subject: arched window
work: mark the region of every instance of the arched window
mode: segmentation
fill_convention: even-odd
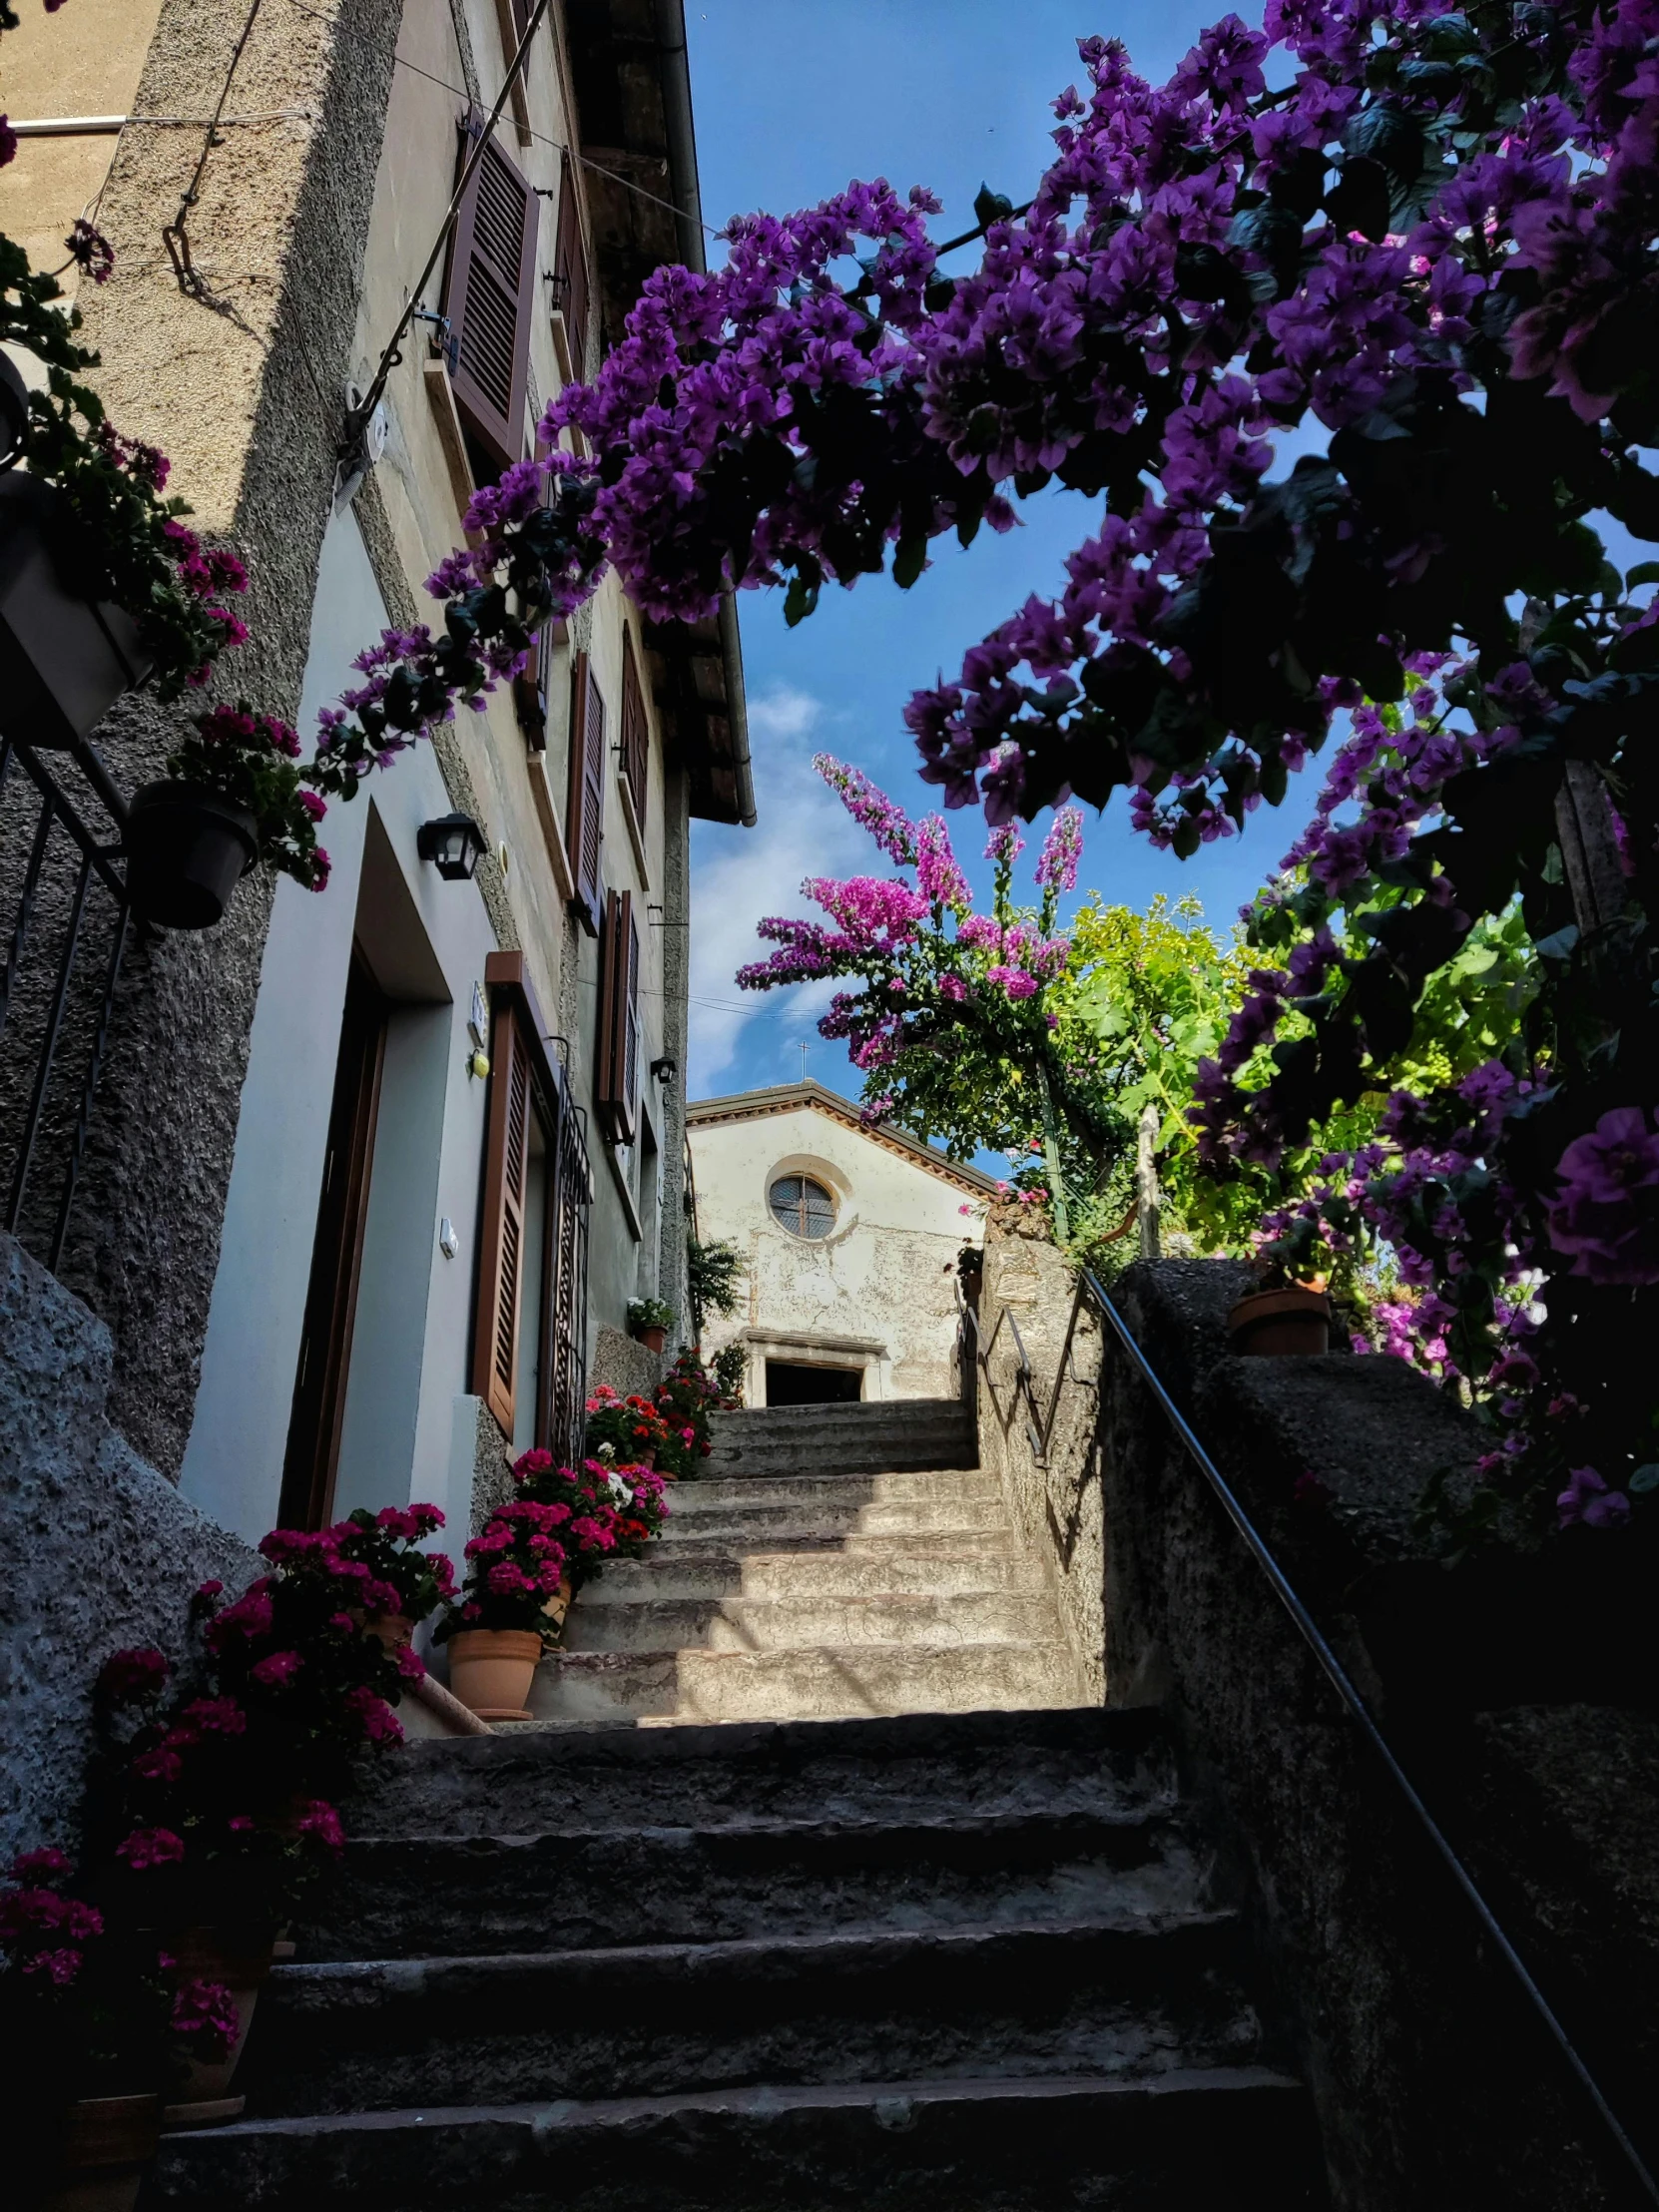
[[[790,1174],[779,1177],[770,1188],[770,1204],[774,1218],[791,1233],[806,1239],[822,1239],[830,1234],[834,1225],[835,1208],[831,1193],[821,1183],[804,1175]]]

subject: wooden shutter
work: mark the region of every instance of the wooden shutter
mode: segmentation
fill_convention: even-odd
[[[551,625],[546,625],[534,635],[526,667],[513,681],[515,710],[528,750],[533,753],[545,753],[547,745],[547,685],[552,663]]]
[[[478,439],[504,466],[521,459],[539,205],[525,178],[491,137],[459,210],[452,244],[445,309],[452,333],[451,365],[457,406]],[[473,142],[474,118],[463,138],[463,161]]]
[[[643,835],[646,824],[649,746],[649,725],[631,637],[625,631],[624,646],[624,680],[621,743],[623,773],[634,809],[636,825]]]
[[[473,1389],[486,1403],[506,1436],[513,1436],[522,1285],[524,1218],[531,1102],[531,1070],[528,1050],[510,997],[503,992],[494,1012],[478,1295],[474,1337]]]
[[[614,1144],[632,1143],[637,1122],[640,946],[630,891],[608,893],[601,950],[596,1098],[601,1124]]]
[[[587,338],[590,300],[587,262],[583,245],[575,181],[575,156],[567,150],[562,156],[555,258],[555,303],[565,318],[574,380],[584,380],[587,373]]]
[[[567,790],[566,839],[577,913],[590,934],[598,930],[601,908],[600,854],[603,832],[606,738],[604,703],[587,654],[573,654],[569,776]]]

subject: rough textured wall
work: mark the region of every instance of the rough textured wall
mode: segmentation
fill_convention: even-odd
[[[0,1710],[4,1715],[5,1756],[0,1765],[0,1861],[48,1842],[73,1846],[87,1758],[92,1746],[92,1684],[112,1651],[152,1642],[177,1654],[184,1646],[189,1595],[205,1579],[216,1577],[238,1592],[264,1564],[254,1552],[194,1510],[156,1470],[141,1460],[104,1419],[113,1357],[109,1331],[11,1239],[0,1238],[0,1527],[5,1531],[0,1587]]]
[[[602,1325],[596,1333],[595,1348],[588,1381],[590,1393],[598,1384],[605,1384],[625,1394],[651,1395],[667,1370],[667,1359],[651,1353],[646,1346],[624,1332]]]
[[[1051,1576],[1067,1635],[1093,1696],[1105,1695],[1104,1552],[1098,1426],[1101,1343],[1099,1323],[1085,1306],[1072,1333],[1066,1375],[1043,1458],[1034,1449],[1032,1431],[1046,1420],[1072,1317],[1076,1276],[1063,1257],[1016,1208],[997,1208],[986,1223],[979,1322],[986,1358],[978,1385],[980,1466],[995,1470],[1022,1538]],[[1021,1349],[1030,1371],[1030,1390],[1021,1379]]]
[[[190,500],[203,533],[233,539],[249,562],[251,644],[227,658],[219,689],[291,717],[297,708],[322,531],[328,513],[364,243],[401,0],[359,0],[343,33],[332,18],[268,7],[259,17],[234,81],[232,112],[276,119],[228,132],[210,157],[189,227],[204,296],[181,290],[161,242],[202,151],[197,133],[129,130],[120,141],[99,216],[119,258],[112,281],[85,300],[88,338],[105,357],[96,379],[119,429],[163,445],[176,464],[170,488]],[[62,1274],[109,1325],[114,1341],[111,1417],[148,1459],[176,1475],[188,1434],[219,1243],[271,892],[258,875],[245,881],[224,924],[201,935],[162,935],[132,949],[125,966],[89,1157]],[[211,113],[248,14],[244,0],[166,0],[136,98],[143,114]],[[98,738],[118,782],[129,791],[157,773],[189,705],[162,710],[141,694],[122,703]],[[66,40],[76,35],[72,10],[55,25]]]
[[[1381,1358],[1242,1360],[1226,1356],[1225,1314],[1248,1280],[1232,1262],[1172,1262],[1129,1269],[1115,1293],[1125,1319],[1290,1575],[1627,2117],[1651,2128],[1655,1934],[1659,1927],[1659,1730],[1629,1677],[1600,1668],[1601,1695],[1630,1698],[1627,1709],[1589,1708],[1582,1662],[1559,1647],[1564,1627],[1601,1620],[1604,1650],[1632,1594],[1607,1586],[1617,1555],[1554,1545],[1543,1562],[1498,1560],[1453,1577],[1425,1557],[1412,1512],[1435,1470],[1466,1480],[1479,1438],[1453,1402],[1400,1363]],[[1241,1882],[1258,1896],[1272,1967],[1318,2101],[1340,2207],[1389,2212],[1402,2205],[1584,2208],[1614,2202],[1594,2170],[1595,2125],[1506,1974],[1483,1954],[1469,1910],[1344,1711],[1243,1543],[1122,1353],[1108,1347],[1100,1437],[1106,1541],[1107,1675],[1115,1702],[1165,1701],[1176,1713],[1194,1773],[1233,1843]],[[1602,1602],[1573,1596],[1585,1557]]]

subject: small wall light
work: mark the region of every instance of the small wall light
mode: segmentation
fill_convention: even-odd
[[[478,861],[486,848],[486,841],[477,824],[466,814],[452,813],[447,816],[422,824],[417,830],[417,852],[422,860],[432,860],[445,880],[468,880],[472,878]]]
[[[678,1073],[678,1062],[673,1056],[663,1056],[651,1062],[650,1073],[666,1089],[674,1083]]]

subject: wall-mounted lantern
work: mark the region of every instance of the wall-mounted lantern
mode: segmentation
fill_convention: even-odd
[[[666,1090],[671,1087],[678,1075],[678,1062],[673,1056],[664,1056],[652,1061],[650,1065],[650,1073]]]
[[[484,835],[476,822],[463,813],[452,813],[447,816],[422,824],[417,832],[417,851],[421,859],[432,861],[444,879],[458,881],[470,880],[486,847]]]

